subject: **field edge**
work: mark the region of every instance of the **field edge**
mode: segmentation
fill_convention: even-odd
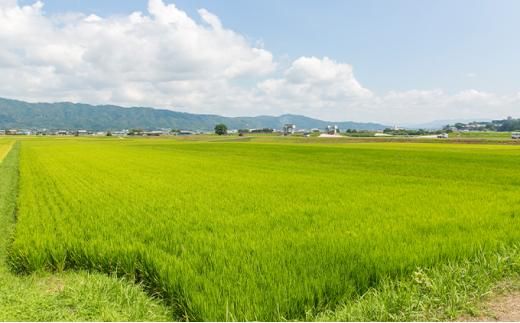
[[[482,303],[493,293],[502,293],[502,283],[506,281],[520,282],[520,243],[510,246],[502,246],[497,252],[479,252],[476,256],[460,262],[451,262],[429,268],[418,267],[412,274],[402,279],[397,280],[389,278],[383,279],[377,288],[372,288],[355,300],[343,303],[334,310],[330,310],[316,315],[309,315],[306,320],[321,321],[441,321],[456,320],[461,317],[477,317],[482,314]]]
[[[8,152],[0,164],[0,173],[2,177],[0,184],[0,321],[152,321],[170,321],[172,316],[160,300],[151,298],[143,291],[141,286],[117,278],[102,274],[77,271],[60,273],[54,273],[41,271],[26,275],[16,275],[10,270],[7,260],[10,246],[14,238],[16,205],[18,190],[18,178],[19,174],[18,163],[20,142],[13,142]]]

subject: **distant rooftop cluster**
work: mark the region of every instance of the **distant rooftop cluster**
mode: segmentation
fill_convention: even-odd
[[[132,129],[110,130],[100,131],[81,129],[37,129],[32,128],[30,129],[0,129],[0,135],[21,136],[112,136],[143,136],[147,137],[168,136],[185,136],[194,135],[213,134],[213,131],[184,129],[168,129],[164,128],[156,129]],[[337,125],[328,125],[325,129],[313,128],[307,129],[303,128],[299,128],[294,124],[285,124],[281,129],[265,128],[251,128],[231,129],[226,131],[227,134],[236,134],[240,135],[249,134],[267,134],[290,135],[298,134],[306,136],[312,134],[323,134],[336,135],[342,132]],[[344,129],[350,133],[351,129]]]
[[[467,123],[463,123],[459,122],[452,125],[447,125],[443,128],[447,130],[458,131],[463,131],[467,132],[472,131],[502,131],[507,132],[516,131],[520,131],[520,119],[516,119],[512,117],[507,118],[502,120],[494,120],[487,122],[479,122],[475,121]]]

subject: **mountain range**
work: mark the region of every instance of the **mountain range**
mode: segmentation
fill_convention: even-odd
[[[229,129],[254,128],[266,128],[281,129],[286,123],[295,124],[298,129],[324,128],[328,125],[337,125],[340,129],[375,130],[383,129],[388,127],[379,123],[337,122],[326,121],[310,118],[305,116],[287,114],[279,116],[228,117],[206,114],[196,114],[144,107],[133,107],[129,108],[112,105],[94,105],[65,102],[53,103],[30,103],[22,101],[0,98],[0,129],[16,128],[29,129],[73,129],[106,130],[141,128],[146,129],[159,129],[212,130],[217,123],[225,123]]]

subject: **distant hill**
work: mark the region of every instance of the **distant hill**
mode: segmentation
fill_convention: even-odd
[[[0,129],[13,128],[81,129],[96,130],[142,128],[147,129],[169,128],[199,130],[212,130],[217,123],[225,123],[230,129],[249,128],[270,128],[281,129],[286,122],[296,124],[298,128],[323,128],[331,124],[336,124],[342,129],[374,130],[386,128],[386,126],[374,123],[338,122],[329,122],[298,115],[243,117],[226,117],[215,115],[192,114],[151,108],[139,107],[126,108],[112,105],[102,105],[96,106],[85,104],[78,104],[66,102],[54,103],[31,103],[20,101],[0,98]]]

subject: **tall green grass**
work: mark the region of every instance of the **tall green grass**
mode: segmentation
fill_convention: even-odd
[[[373,143],[344,145],[237,142],[203,142],[152,140],[31,140],[22,142],[17,229],[9,260],[14,271],[85,269],[113,273],[144,282],[151,293],[159,294],[171,305],[176,319],[203,320],[266,320],[303,319],[354,299],[388,279],[399,279],[413,273],[418,266],[427,267],[468,258],[479,252],[490,252],[518,243],[520,238],[520,146]]]
[[[0,163],[0,321],[167,321],[170,316],[167,309],[161,303],[149,298],[140,287],[132,285],[127,282],[100,274],[91,274],[83,272],[73,273],[66,273],[55,275],[40,272],[27,276],[19,276],[11,274],[6,265],[6,252],[11,241],[14,226],[18,180],[18,157],[19,145],[13,145],[9,153]],[[0,141],[0,151],[3,143],[11,147],[12,142]]]
[[[429,268],[417,268],[413,273],[400,279],[394,279],[390,277],[382,279],[376,288],[372,288],[362,295],[354,299],[349,300],[333,311],[327,311],[316,316],[307,317],[307,320],[330,321],[452,321],[458,321],[462,318],[478,317],[482,318],[486,310],[482,305],[484,301],[494,298],[497,294],[506,293],[520,289],[520,250],[518,244],[491,252],[479,252],[475,255],[463,261],[450,261],[441,263]]]

